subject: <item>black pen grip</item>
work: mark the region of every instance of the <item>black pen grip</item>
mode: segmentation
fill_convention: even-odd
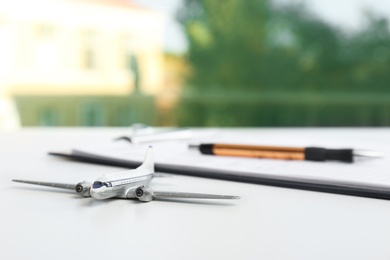
[[[200,145],[199,146],[199,151],[203,154],[213,155],[214,154],[213,149],[214,145],[212,144],[202,144]]]
[[[313,147],[309,147],[305,148],[305,160],[315,161],[319,161],[334,160],[345,162],[353,162],[353,150],[351,149],[329,149]]]

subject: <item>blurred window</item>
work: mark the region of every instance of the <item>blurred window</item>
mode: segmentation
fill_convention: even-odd
[[[4,18],[0,17],[0,74],[10,69],[10,64],[12,64],[14,51],[14,46],[13,42],[14,38],[13,33],[9,26],[8,27]],[[0,83],[2,79],[0,77]]]
[[[126,70],[131,71],[131,63],[129,59],[129,58],[133,53],[134,48],[133,45],[134,37],[133,37],[129,34],[122,34],[121,37],[121,43],[122,51],[121,55],[124,59],[124,65]]]
[[[34,62],[38,68],[45,69],[50,69],[58,67],[61,61],[60,54],[59,46],[59,42],[55,40],[56,29],[53,25],[47,24],[40,24],[35,27],[35,36],[36,40],[35,45],[35,53]]]
[[[83,68],[88,69],[96,69],[97,67],[97,36],[96,32],[90,31],[86,31],[82,33],[83,50],[83,54],[82,54],[84,58],[83,64]]]
[[[131,73],[132,77],[133,77],[134,91],[136,93],[140,93],[140,78],[139,63],[138,58],[135,54],[133,50],[134,49],[133,45],[134,37],[130,35],[126,35],[124,38],[124,48],[125,66],[126,70]]]
[[[53,38],[55,33],[55,27],[49,24],[41,24],[36,27],[36,34],[38,39],[41,40],[49,40]]]
[[[134,92],[136,93],[140,93],[140,74],[139,70],[138,59],[135,55],[131,53],[127,53],[126,58],[127,58],[126,63],[127,70],[130,71],[133,77],[134,88]]]

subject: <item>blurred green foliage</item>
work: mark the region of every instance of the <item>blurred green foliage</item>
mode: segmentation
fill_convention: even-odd
[[[186,57],[191,68],[178,110],[179,125],[216,126],[369,126],[390,125],[390,34],[388,20],[372,14],[365,14],[366,24],[361,30],[353,32],[343,31],[313,15],[303,4],[277,5],[269,0],[226,0],[222,1],[206,0],[187,0],[178,15],[188,38],[189,49]]]

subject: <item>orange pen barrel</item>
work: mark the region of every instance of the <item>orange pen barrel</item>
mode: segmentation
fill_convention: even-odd
[[[210,154],[222,156],[250,157],[255,158],[280,159],[289,160],[305,160],[305,148],[278,147],[264,146],[237,145],[233,144],[203,144],[199,146],[200,151],[204,154]]]

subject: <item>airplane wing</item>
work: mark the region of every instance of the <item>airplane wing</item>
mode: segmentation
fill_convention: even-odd
[[[57,188],[71,190],[77,193],[82,196],[86,197],[90,197],[90,191],[91,183],[85,182],[87,181],[80,182],[76,184],[57,183],[49,182],[32,181],[24,180],[20,180],[14,179],[13,182],[16,182],[30,184],[43,186]]]
[[[76,189],[76,185],[74,184],[56,183],[50,182],[29,181],[25,180],[20,180],[14,179],[13,182],[16,182],[30,184],[44,186],[56,188],[66,189],[75,191]]]
[[[148,187],[142,186],[134,190],[129,191],[126,197],[129,198],[136,198],[142,201],[146,202],[150,201],[154,199],[167,199],[171,198],[182,199],[240,199],[240,196],[224,195],[209,194],[199,193],[177,192],[154,191]]]
[[[160,198],[171,198],[190,199],[240,199],[240,197],[239,196],[225,195],[207,194],[201,193],[197,193],[177,192],[163,192],[155,191],[153,196],[157,199]]]

